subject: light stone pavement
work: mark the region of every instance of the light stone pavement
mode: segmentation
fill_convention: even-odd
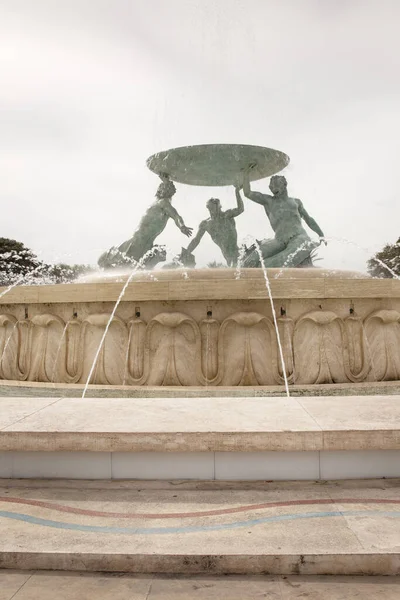
[[[229,574],[360,575],[398,575],[400,567],[400,505],[399,480],[374,480],[331,482],[143,482],[102,482],[3,480],[0,486],[0,566],[4,568],[34,569],[146,573]]]
[[[4,398],[0,404],[0,451],[102,451],[107,452],[162,451],[166,452],[244,451],[312,451],[400,449],[400,395],[360,397],[244,398],[114,398],[110,406],[110,399],[38,398]]]
[[[400,577],[288,576],[175,576],[171,577],[146,575],[35,571],[0,571],[0,600],[162,600],[287,600],[398,600],[400,596]]]

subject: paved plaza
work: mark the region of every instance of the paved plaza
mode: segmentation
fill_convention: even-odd
[[[270,576],[165,576],[71,572],[25,571],[1,571],[0,576],[0,600],[186,600],[273,600],[397,600],[400,596],[400,578],[393,577]]]
[[[396,575],[400,568],[400,495],[399,480],[386,480],[319,482],[155,482],[122,482],[2,481],[0,489],[0,566],[8,568],[150,573],[213,574],[281,574]]]

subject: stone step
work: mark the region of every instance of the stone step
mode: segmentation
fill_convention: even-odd
[[[331,479],[400,476],[400,396],[363,397],[262,398],[160,398],[109,399],[0,398],[0,477],[47,477],[95,479],[261,479]]]
[[[394,575],[400,573],[400,497],[398,480],[374,480],[321,483],[311,482],[251,483],[193,482],[145,482],[7,481],[0,481],[0,568],[138,572],[143,573],[271,574]]]
[[[238,600],[337,600],[400,600],[400,578],[395,576],[362,576],[354,577],[283,575],[216,575],[200,574],[188,575],[117,573],[94,573],[86,572],[1,570],[0,575],[0,585],[3,600],[81,600]]]
[[[89,384],[85,396],[93,398],[155,398],[222,397],[281,397],[286,395],[284,385],[254,386],[189,386],[151,386],[111,385]],[[290,385],[290,395],[294,397],[323,396],[352,396],[377,395],[391,395],[400,393],[400,381],[381,381],[379,382],[341,383],[323,384],[306,384]],[[7,380],[0,380],[0,396],[15,397],[68,397],[81,398],[86,384],[70,384]]]

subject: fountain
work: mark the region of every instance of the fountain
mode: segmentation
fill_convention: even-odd
[[[300,202],[288,196],[286,178],[275,175],[290,162],[286,155],[275,150],[253,146],[216,144],[172,149],[150,157],[146,163],[162,180],[154,202],[148,210],[132,238],[101,255],[99,264],[110,269],[73,284],[34,286],[11,286],[0,291],[0,375],[3,384],[32,386],[41,391],[54,386],[72,386],[76,393],[90,393],[92,386],[106,386],[106,394],[123,386],[127,389],[168,386],[203,387],[207,390],[247,386],[289,394],[302,386],[317,390],[321,384],[344,384],[355,386],[400,380],[400,282],[393,279],[377,280],[352,272],[327,270],[313,267],[312,256],[325,235]],[[190,237],[192,232],[172,205],[172,198],[176,191],[173,181],[189,185],[235,185],[237,206],[224,212],[216,199],[209,200],[210,218],[201,223],[195,236],[168,268],[145,271],[166,259],[165,249],[153,243],[171,217],[183,234]],[[245,209],[242,193],[250,200],[262,205],[275,232],[275,238],[258,242],[238,250],[235,220]],[[221,249],[230,267],[223,269],[195,269],[194,251],[206,232]],[[249,183],[272,175],[270,187],[273,196],[252,191]],[[320,238],[320,242],[312,241],[302,226],[302,219]]]
[[[1,408],[0,465],[3,541],[0,557],[2,568],[199,573],[393,574],[399,570],[395,536],[396,482],[371,479],[400,477],[399,413],[400,361],[400,280],[374,279],[353,272],[322,269],[312,266],[317,246],[328,239],[300,200],[289,197],[286,179],[278,174],[290,161],[282,152],[253,146],[213,145],[173,149],[150,157],[147,165],[162,179],[155,198],[131,238],[103,253],[98,260],[103,270],[72,284],[13,286],[0,290],[0,382]],[[235,185],[236,204],[225,211],[216,197],[208,200],[209,217],[192,230],[172,205],[176,181],[188,185]],[[248,237],[239,249],[236,225],[249,201],[259,204],[260,216],[268,218],[276,237],[260,240]],[[195,268],[197,248],[206,233],[220,249],[228,265],[224,268]],[[176,257],[155,242],[170,218],[189,241]],[[251,190],[251,182],[271,175],[270,195]],[[358,486],[354,483],[327,483],[333,479],[362,479]],[[310,238],[303,222],[320,237],[319,243]]]

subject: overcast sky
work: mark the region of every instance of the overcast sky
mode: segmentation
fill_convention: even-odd
[[[153,200],[159,179],[146,168],[146,158],[155,152],[178,146],[205,143],[245,143],[272,147],[287,153],[292,160],[286,171],[290,194],[299,198],[329,238],[345,238],[367,250],[334,241],[320,251],[320,266],[363,270],[369,254],[400,236],[399,168],[400,150],[400,0],[0,0],[0,196],[2,204],[0,236],[15,238],[38,252],[47,261],[95,263],[101,251],[130,237],[147,205]],[[174,204],[188,225],[195,228],[207,214],[205,203],[210,196],[219,196],[226,209],[235,203],[233,188],[198,188],[178,184]],[[236,220],[240,239],[249,234],[261,239],[273,235],[263,208],[247,201],[245,213]],[[177,253],[187,240],[171,221],[158,241]],[[219,249],[205,238],[195,254],[199,265],[222,258]],[[268,191],[268,179],[254,183],[254,189]]]

